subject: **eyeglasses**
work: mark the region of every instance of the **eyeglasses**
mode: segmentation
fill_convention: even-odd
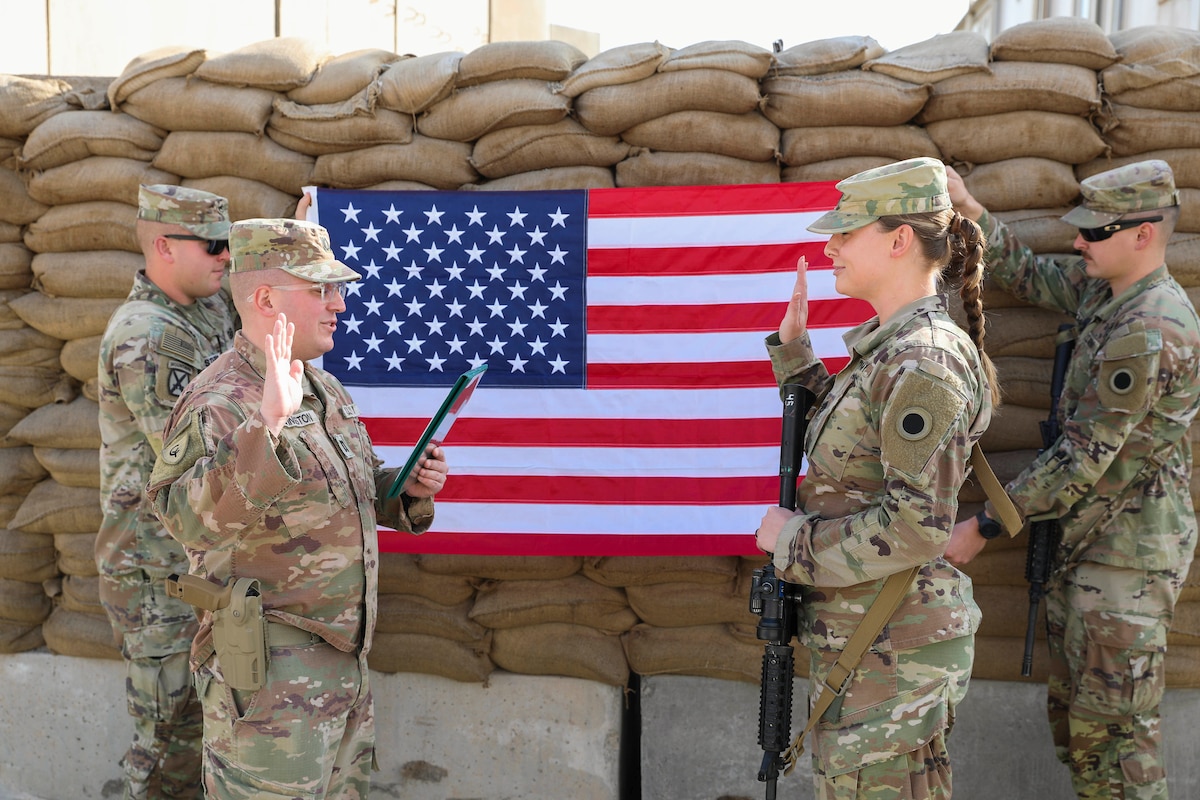
[[[1162,215],[1135,219],[1123,219],[1097,228],[1079,228],[1079,234],[1084,240],[1091,243],[1107,240],[1117,232],[1126,229],[1136,227],[1144,223],[1156,222],[1164,220]]]
[[[315,282],[303,285],[280,285],[270,286],[266,288],[284,291],[308,291],[319,296],[322,302],[329,302],[335,297],[345,299],[347,288],[347,282]]]
[[[206,246],[206,250],[209,255],[214,256],[218,255],[228,249],[228,239],[207,239],[203,237],[193,235],[177,234],[163,234],[164,238],[179,240],[204,242]]]

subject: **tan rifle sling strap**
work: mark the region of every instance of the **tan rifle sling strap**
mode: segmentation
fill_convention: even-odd
[[[1024,525],[1019,512],[1005,491],[986,459],[979,445],[975,443],[971,456],[971,465],[980,484],[996,509],[1003,527],[1010,537],[1017,535]]]

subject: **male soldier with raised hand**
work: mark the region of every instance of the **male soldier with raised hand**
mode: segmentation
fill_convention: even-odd
[[[230,283],[242,323],[232,348],[197,377],[178,402],[164,433],[165,442],[147,491],[168,531],[188,550],[191,579],[210,592],[232,591],[232,602],[262,607],[268,656],[248,659],[225,643],[237,637],[226,611],[204,612],[191,655],[197,690],[204,712],[204,786],[209,798],[366,798],[374,752],[373,708],[367,661],[375,624],[379,554],[376,520],[402,532],[423,533],[433,519],[433,497],[443,486],[448,468],[440,448],[434,448],[399,493],[388,497],[397,469],[382,469],[351,396],[332,375],[306,362],[331,350],[346,283],[361,276],[334,258],[324,227],[282,218],[235,222],[231,230],[232,261]],[[263,647],[261,631],[244,642]]]
[[[146,262],[125,302],[113,314],[102,339],[99,360],[99,417],[101,432],[101,502],[105,514],[95,547],[101,599],[120,641],[127,668],[127,707],[134,720],[134,740],[123,761],[127,798],[199,796],[202,715],[191,684],[186,655],[197,626],[194,609],[164,593],[163,579],[187,566],[182,547],[167,534],[142,495],[161,444],[161,433],[168,415],[186,384],[231,342],[236,328],[232,307],[220,287],[229,258],[227,243],[230,220],[226,199],[206,192],[170,185],[140,186],[136,231]]]
[[[1196,546],[1196,519],[1190,492],[1192,449],[1187,433],[1200,405],[1200,322],[1190,300],[1165,268],[1166,245],[1179,215],[1179,198],[1168,163],[1149,159],[1086,178],[1081,185],[1083,203],[1062,218],[1079,229],[1075,256],[1036,256],[971,196],[960,177],[950,169],[950,195],[961,213],[978,221],[988,238],[987,258],[991,279],[1019,298],[1075,316],[1076,339],[1058,408],[1062,435],[1005,488],[1025,517],[1058,518],[1062,533],[1046,600],[1050,661],[1048,713],[1058,758],[1070,767],[1077,797],[1165,800],[1168,790],[1161,754],[1160,702],[1165,689],[1164,654],[1173,611]],[[957,524],[945,556],[954,563],[967,563],[999,530],[990,503],[982,514]]]

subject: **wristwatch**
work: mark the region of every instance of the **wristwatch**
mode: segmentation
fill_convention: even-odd
[[[999,522],[988,517],[985,510],[981,510],[976,516],[980,535],[989,540],[996,538],[1002,533],[1002,527]]]

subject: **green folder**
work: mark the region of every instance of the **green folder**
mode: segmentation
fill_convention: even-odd
[[[397,474],[385,497],[389,499],[396,497],[400,493],[420,461],[431,447],[441,445],[459,414],[471,396],[487,368],[487,364],[483,364],[464,373],[458,377],[438,410],[430,420],[403,467]]]

